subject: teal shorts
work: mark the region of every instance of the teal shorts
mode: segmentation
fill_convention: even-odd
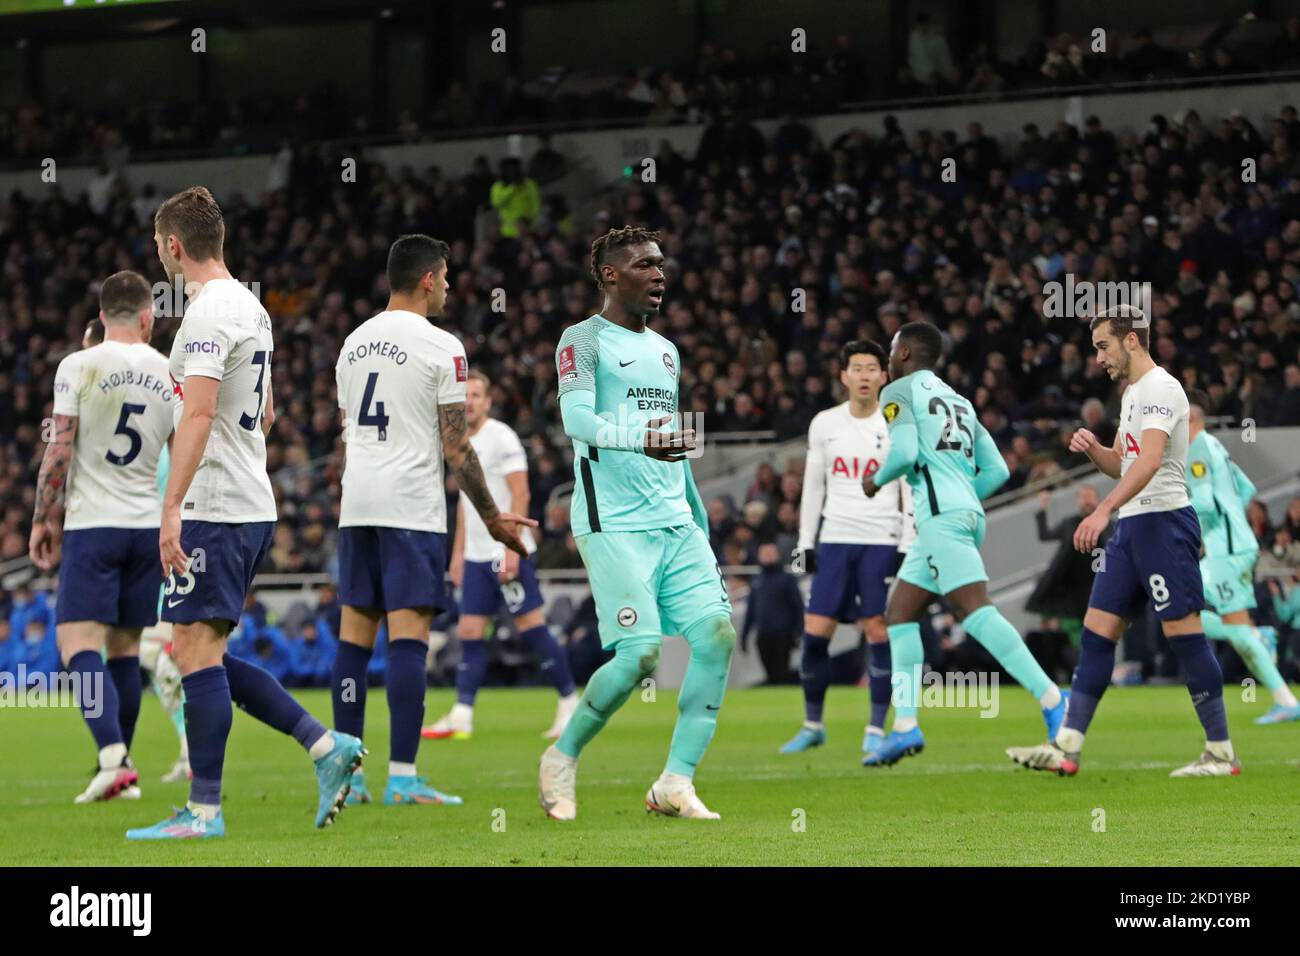
[[[1254,610],[1257,606],[1254,588],[1254,569],[1258,556],[1258,550],[1225,556],[1201,558],[1200,565],[1205,603],[1221,616],[1243,610]]]
[[[967,584],[989,580],[979,551],[986,532],[985,516],[977,511],[963,510],[939,514],[918,525],[915,539],[897,575],[898,579],[930,592],[945,595]]]
[[[663,639],[663,635],[683,635],[699,622],[721,616],[730,617],[732,610],[721,572],[706,535],[696,524],[664,529],[621,532],[592,532],[574,538],[585,565],[596,606],[602,647],[608,649],[628,637]]]

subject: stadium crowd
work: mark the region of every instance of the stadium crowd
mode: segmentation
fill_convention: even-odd
[[[1036,40],[1017,55],[999,59],[986,44],[977,44],[964,55],[954,55],[948,31],[920,12],[909,27],[905,53],[892,76],[879,58],[864,56],[847,33],[826,40],[810,39],[806,54],[774,39],[760,54],[747,56],[722,42],[703,41],[691,59],[675,68],[640,66],[616,74],[553,68],[533,77],[512,75],[473,84],[462,78],[450,81],[428,110],[398,110],[389,121],[377,122],[372,111],[351,108],[336,86],[327,84],[300,96],[210,97],[195,103],[175,98],[131,102],[119,108],[86,108],[57,93],[46,102],[28,100],[0,111],[0,157],[22,160],[48,156],[120,162],[131,156],[222,151],[234,154],[273,150],[286,141],[369,138],[409,142],[435,135],[461,135],[473,129],[611,121],[665,125],[700,122],[726,112],[756,118],[830,111],[866,101],[902,101],[939,95],[1022,96],[1033,91],[1138,81],[1198,80],[1213,84],[1240,74],[1300,69],[1300,16],[1283,21],[1250,18],[1200,24],[1157,38],[1150,30],[1112,31],[1104,51],[1094,51],[1094,37],[1061,33]]]
[[[484,156],[464,178],[367,164],[355,184],[338,182],[338,157],[325,145],[296,148],[286,172],[288,184],[261,197],[220,196],[227,220],[227,261],[236,277],[255,283],[277,329],[274,381],[278,418],[267,447],[280,518],[264,572],[332,572],[342,454],[333,369],[343,336],[384,304],[387,246],[401,232],[428,231],[451,241],[450,309],[441,324],[463,338],[471,364],[491,376],[494,413],[516,428],[529,452],[533,516],[544,522],[540,566],[580,568],[564,505],[547,505],[553,491],[572,477],[555,396],[554,348],[561,329],[601,307],[587,268],[590,241],[612,224],[637,223],[661,229],[670,277],[664,314],[655,323],[682,351],[682,408],[705,414],[709,431],[771,431],[779,440],[801,437],[815,413],[837,402],[839,346],[859,336],[887,343],[902,322],[925,318],[942,328],[950,346],[941,374],[972,401],[1009,462],[1012,490],[1076,464],[1066,447],[1070,431],[1082,422],[1108,441],[1120,399],[1092,357],[1085,322],[1044,316],[1045,283],[1065,278],[1152,282],[1155,357],[1186,384],[1208,390],[1217,415],[1269,425],[1300,424],[1300,117],[1288,107],[1255,125],[1247,117],[1156,116],[1144,132],[1111,132],[1098,117],[1045,131],[1028,124],[1017,143],[1006,148],[973,122],[961,131],[904,130],[893,116],[879,129],[855,129],[824,145],[797,119],[788,119],[769,139],[735,116],[709,126],[693,158],[659,146],[656,183],[633,181],[592,199],[594,213],[577,217],[556,199],[541,202],[528,168],[506,160],[496,175]],[[98,280],[123,267],[160,279],[151,231],[157,193],[109,174],[97,196],[8,197],[0,209],[0,562],[25,555],[43,420],[50,416],[53,371],[97,313]],[[712,543],[724,565],[755,564],[760,544],[775,541],[786,554],[797,530],[802,461],[760,465],[744,501],[709,501]],[[1260,539],[1296,567],[1298,505],[1278,528],[1256,514]],[[166,353],[178,320],[160,316],[153,343]],[[1242,183],[1243,158],[1257,160],[1257,182]],[[957,160],[956,182],[938,175],[946,157]],[[8,641],[36,629],[13,617]]]

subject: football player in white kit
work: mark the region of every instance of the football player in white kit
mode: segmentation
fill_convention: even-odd
[[[456,679],[457,700],[448,714],[421,732],[426,739],[467,739],[471,736],[475,698],[486,672],[487,654],[483,639],[488,621],[503,605],[513,618],[520,641],[541,660],[541,668],[560,695],[553,724],[542,736],[547,739],[558,739],[579,701],[565,652],[549,630],[542,612],[543,601],[536,574],[533,537],[525,530],[520,535],[530,554],[522,558],[493,539],[477,512],[462,497],[453,545],[450,572],[453,584],[461,590],[458,632],[462,655]],[[490,379],[481,371],[471,370],[467,384],[466,417],[471,442],[483,468],[496,505],[526,515],[530,500],[526,453],[514,429],[491,415]]]
[[[155,244],[167,277],[183,276],[189,301],[169,356],[169,374],[183,405],[173,438],[171,470],[163,501],[159,545],[163,572],[168,575],[162,617],[173,624],[174,657],[182,675],[186,729],[192,773],[189,802],[171,817],[152,826],[127,831],[128,840],[152,840],[224,837],[226,827],[221,808],[221,779],[234,702],[256,719],[294,737],[315,762],[318,787],[317,828],[331,823],[345,803],[350,775],[364,752],[359,739],[326,730],[266,670],[225,653],[229,632],[238,620],[258,565],[271,544],[277,510],[266,468],[266,436],[274,420],[271,381],[273,342],[270,318],[254,294],[230,275],[223,258],[225,227],[220,208],[207,188],[192,187],[165,200],[155,214]]]
[[[1200,565],[1201,528],[1187,490],[1186,466],[1189,438],[1189,401],[1179,381],[1154,362],[1149,351],[1149,322],[1140,309],[1124,304],[1093,319],[1089,325],[1098,362],[1114,380],[1125,379],[1120,423],[1112,449],[1102,447],[1088,429],[1078,429],[1069,444],[1072,452],[1085,453],[1104,474],[1119,481],[1113,489],[1075,531],[1074,545],[1082,553],[1090,553],[1115,511],[1119,517],[1094,580],[1081,636],[1080,655],[1065,719],[1054,740],[1031,747],[1008,748],[1008,756],[1023,766],[1072,776],[1077,773],[1084,736],[1112,676],[1117,642],[1131,619],[1149,600],[1184,671],[1195,710],[1205,730],[1206,748],[1197,760],[1172,772],[1173,777],[1239,775],[1241,767],[1229,739],[1221,670],[1204,632],[1200,615],[1204,602]]]
[[[188,780],[190,774],[184,724],[180,673],[170,653],[171,624],[157,619],[153,625],[145,627],[140,635],[139,666],[148,674],[158,699],[178,735],[180,751],[177,758],[169,769],[161,778],[162,782],[175,782]],[[170,470],[169,446],[164,445],[159,456],[156,472],[156,488],[160,507]],[[82,340],[82,349],[89,349],[104,341],[104,323],[98,317],[87,323]],[[139,793],[138,788],[128,787],[121,795],[132,799]],[[160,614],[163,597],[163,587],[160,583],[157,608]]]
[[[139,796],[138,775],[128,756],[141,703],[140,640],[142,630],[156,623],[162,576],[155,551],[161,512],[155,490],[155,471],[172,431],[173,394],[165,357],[147,344],[153,326],[153,290],[140,274],[124,270],[105,279],[100,294],[104,341],[65,357],[57,368],[54,390],[54,439],[46,446],[38,481],[29,552],[37,566],[48,571],[62,560],[56,608],[57,638],[63,665],[78,681],[78,703],[98,747],[98,769],[75,803]]]
[[[336,727],[360,738],[364,727],[367,670],[381,621],[388,623],[386,690],[390,714],[390,756],[385,805],[460,804],[461,798],[440,792],[417,775],[415,765],[424,710],[428,637],[432,618],[445,608],[446,520],[443,461],[447,463],[463,495],[481,515],[491,537],[523,556],[527,552],[514,527],[537,525],[528,518],[498,510],[469,437],[465,407],[468,360],[460,340],[428,320],[442,313],[447,293],[448,245],[419,234],[399,237],[390,249],[387,267],[390,297],[386,310],[369,319],[348,336],[336,364],[337,397],[343,419],[347,453],[343,477],[338,546],[342,612],[338,651],[330,682]],[[354,802],[370,802],[360,771],[352,779]]]
[[[814,574],[806,613],[800,674],[805,704],[805,721],[796,735],[780,748],[786,754],[802,752],[826,743],[822,709],[830,677],[829,641],[838,623],[854,621],[867,639],[871,714],[863,739],[863,752],[870,757],[882,740],[892,690],[890,648],[884,615],[889,580],[898,568],[905,529],[911,512],[910,489],[902,480],[870,500],[862,493],[862,479],[876,471],[889,452],[888,426],[877,401],[887,378],[887,352],[875,342],[864,340],[849,343],[842,348],[840,380],[849,392],[848,400],[815,416],[810,427],[801,501],[800,530],[793,564],[795,570]]]

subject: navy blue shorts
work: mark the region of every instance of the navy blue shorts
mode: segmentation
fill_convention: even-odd
[[[1199,561],[1201,540],[1201,529],[1194,509],[1189,506],[1177,510],[1139,514],[1119,519],[1104,551],[1103,562],[1094,577],[1089,606],[1130,620],[1141,614],[1145,601],[1149,602],[1160,620],[1176,620],[1204,609],[1204,595]]]
[[[503,584],[499,581],[493,562],[465,562],[460,609],[462,614],[492,616],[503,604],[510,615],[516,617],[527,613],[541,606],[543,601],[537,579],[534,560],[530,557],[520,559],[518,578]]]
[[[62,557],[56,606],[56,622],[92,621],[124,628],[144,628],[157,624],[159,591],[163,581],[159,549],[159,529],[90,528],[64,532],[62,543]]]
[[[885,610],[888,588],[886,579],[896,574],[900,556],[895,545],[826,543],[816,545],[816,571],[813,576],[807,612],[845,622],[881,615]]]
[[[168,575],[164,591],[162,620],[174,623],[191,623],[210,620],[222,620],[237,624],[243,611],[245,599],[258,567],[271,546],[275,525],[273,521],[236,524],[195,520],[182,520],[181,547],[190,557],[190,566],[183,575]]]
[[[445,534],[388,527],[355,526],[340,528],[338,538],[339,579],[339,601],[351,607],[388,611],[430,607],[436,614],[447,608],[444,584],[446,565]]]

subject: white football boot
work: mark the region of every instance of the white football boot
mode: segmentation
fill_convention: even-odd
[[[571,820],[576,818],[576,774],[577,760],[561,753],[552,745],[546,749],[541,757],[539,771],[539,802],[550,818],[558,820]]]
[[[709,810],[697,796],[691,779],[684,776],[665,772],[652,786],[646,794],[645,802],[647,810],[667,816],[694,819],[720,820],[720,814]]]

